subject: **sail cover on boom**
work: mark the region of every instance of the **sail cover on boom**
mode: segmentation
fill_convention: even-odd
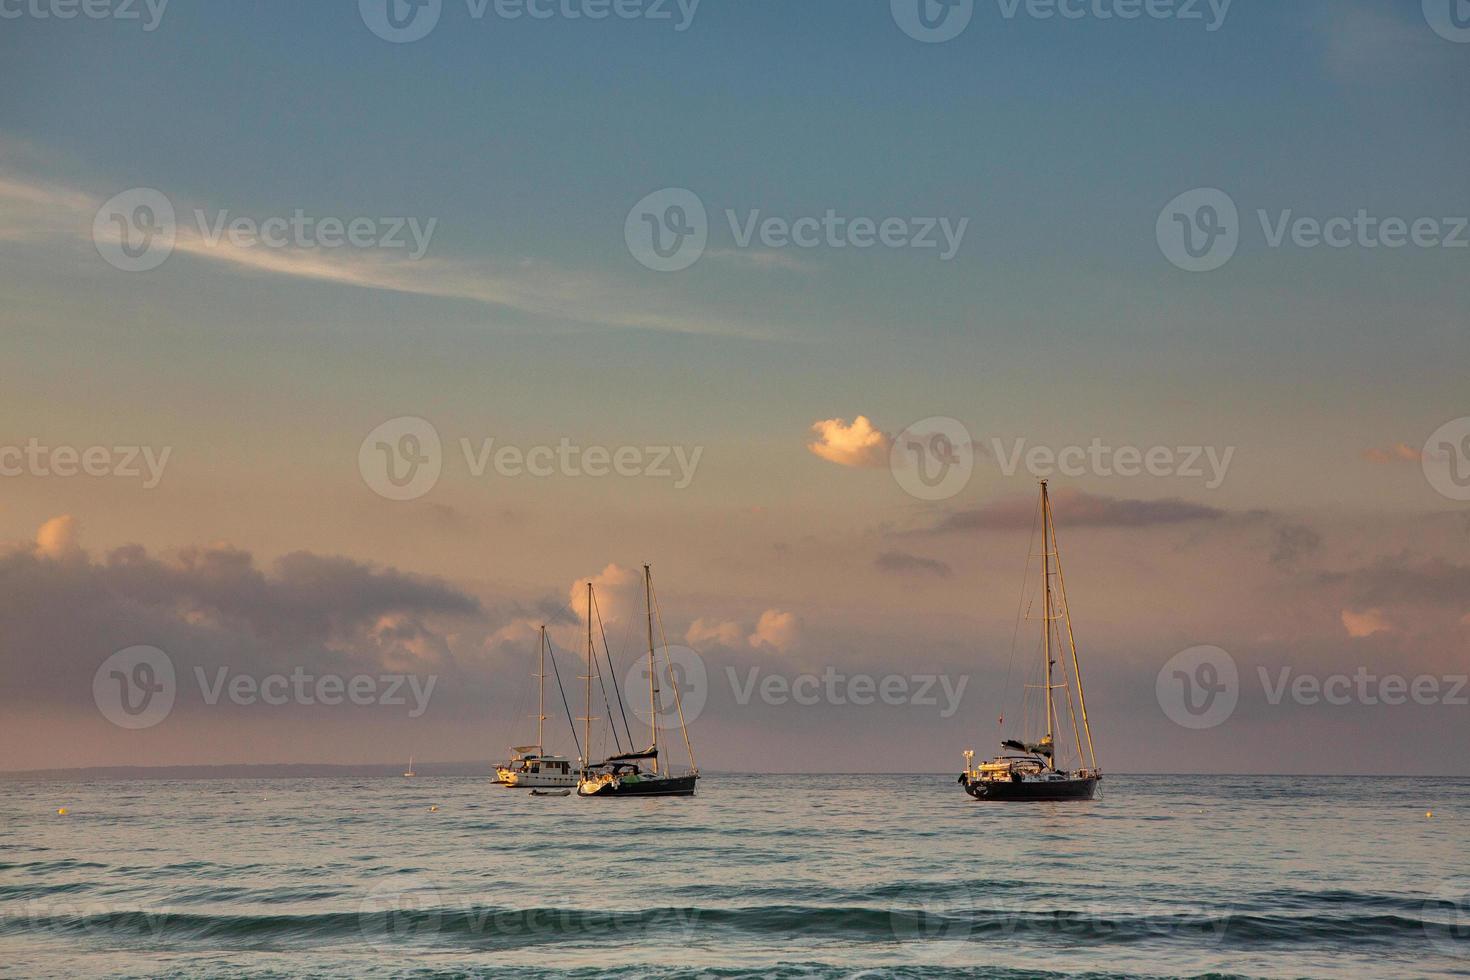
[[[1054,756],[1054,744],[1048,740],[1037,743],[1027,743],[1016,740],[1007,740],[1002,743],[1003,748],[1009,749],[1029,754],[1043,756],[1050,758]]]

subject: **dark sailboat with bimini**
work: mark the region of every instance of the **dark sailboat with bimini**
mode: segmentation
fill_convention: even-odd
[[[958,780],[970,796],[983,801],[1056,801],[1093,799],[1102,776],[1097,761],[1089,721],[1055,533],[1048,484],[1042,480],[1039,509],[1041,529],[1041,577],[1042,667],[1040,684],[1027,687],[1041,690],[1044,709],[1036,720],[1045,725],[1045,732],[1035,740],[1004,738],[1001,746],[1007,753],[975,766],[973,749],[965,752],[965,768]],[[1076,751],[1077,769],[1058,765],[1060,752],[1056,739],[1059,719],[1056,691],[1063,691],[1062,699]],[[1067,644],[1063,649],[1059,624],[1065,624]]]
[[[650,746],[642,751],[632,750],[631,731],[628,735],[630,750],[613,754],[600,763],[584,767],[577,790],[579,797],[624,797],[693,796],[699,775],[683,714],[677,676],[669,659],[667,643],[663,644],[663,664],[659,663],[658,651],[653,643],[656,606],[650,566],[644,564],[644,576],[648,650]],[[660,743],[660,716],[662,712],[660,674],[668,677],[680,729],[689,759],[689,770],[677,774],[660,756],[667,751]],[[591,624],[593,601],[590,582],[588,600],[588,654],[586,744],[591,747],[591,702],[592,680],[597,671]],[[623,708],[621,692],[614,686],[620,712]],[[662,637],[662,621],[659,617],[659,632]]]

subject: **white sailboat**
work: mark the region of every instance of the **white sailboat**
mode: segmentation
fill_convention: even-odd
[[[497,767],[497,781],[504,786],[522,788],[571,788],[577,786],[578,778],[571,760],[563,756],[549,755],[544,752],[544,722],[546,718],[544,704],[547,653],[549,646],[545,625],[540,630],[538,685],[537,736],[536,744],[512,747],[513,757],[507,764]]]
[[[416,772],[414,771],[413,758],[411,755],[407,769],[402,776],[411,778],[416,776]]]

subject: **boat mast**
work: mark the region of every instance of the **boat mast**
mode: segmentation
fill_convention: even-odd
[[[1051,643],[1052,607],[1051,590],[1051,540],[1048,483],[1044,479],[1041,483],[1041,498],[1043,529],[1044,590],[1043,621],[1045,669],[1044,691],[1046,712],[1046,740],[1055,752],[1054,733],[1054,707],[1052,697],[1052,666]],[[1055,755],[1050,758],[1050,765],[1055,769]]]
[[[538,676],[538,723],[537,740],[538,754],[544,754],[544,748],[543,733],[545,716],[544,711],[544,688],[546,652],[546,627],[544,624],[540,629],[540,639],[539,652],[540,660]]]
[[[1058,548],[1057,563],[1057,571],[1062,597],[1062,607],[1068,632],[1068,638],[1073,666],[1073,675],[1076,679],[1078,690],[1078,700],[1091,766],[1095,771],[1098,767],[1093,738],[1085,702],[1085,693],[1080,668],[1065,584],[1065,578]]]
[[[651,566],[644,563],[648,649],[649,656],[650,698],[651,711],[650,724],[652,732],[652,746],[653,752],[652,767],[655,775],[659,773],[658,742],[658,724],[660,707],[654,642],[652,594],[651,589]]]
[[[587,663],[585,681],[584,751],[583,768],[585,772],[591,766],[591,711],[592,679],[594,664],[594,650],[592,636],[592,613],[593,591],[592,581],[587,582],[587,605],[586,609],[587,625]]]

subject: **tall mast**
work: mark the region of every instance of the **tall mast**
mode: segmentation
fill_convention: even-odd
[[[650,694],[652,742],[653,755],[652,764],[654,774],[659,773],[658,742],[658,725],[660,706],[654,641],[652,595],[651,590],[651,566],[644,563],[645,579],[645,592],[649,662]]]
[[[544,754],[543,730],[545,717],[544,710],[544,686],[546,658],[546,628],[544,624],[540,630],[540,642],[539,651],[540,661],[538,675],[538,725],[537,738],[538,754]]]
[[[592,616],[593,588],[590,579],[587,584],[587,605],[586,609],[587,625],[587,668],[585,694],[584,740],[584,769],[590,768],[591,760],[591,711],[592,677],[594,665],[593,657],[594,653],[592,634]]]
[[[1062,598],[1062,609],[1068,632],[1068,638],[1073,666],[1073,675],[1076,679],[1078,699],[1091,767],[1097,770],[1097,759],[1085,701],[1085,692],[1080,670],[1075,639],[1065,584],[1065,578],[1058,547],[1057,552],[1057,571]],[[1079,757],[1081,749],[1079,744]]]
[[[1052,697],[1052,666],[1051,643],[1052,606],[1051,593],[1051,539],[1048,483],[1044,479],[1041,483],[1041,499],[1043,527],[1044,592],[1043,619],[1045,670],[1044,692],[1046,709],[1046,739],[1054,745],[1054,707]],[[1055,755],[1050,762],[1055,768]]]

